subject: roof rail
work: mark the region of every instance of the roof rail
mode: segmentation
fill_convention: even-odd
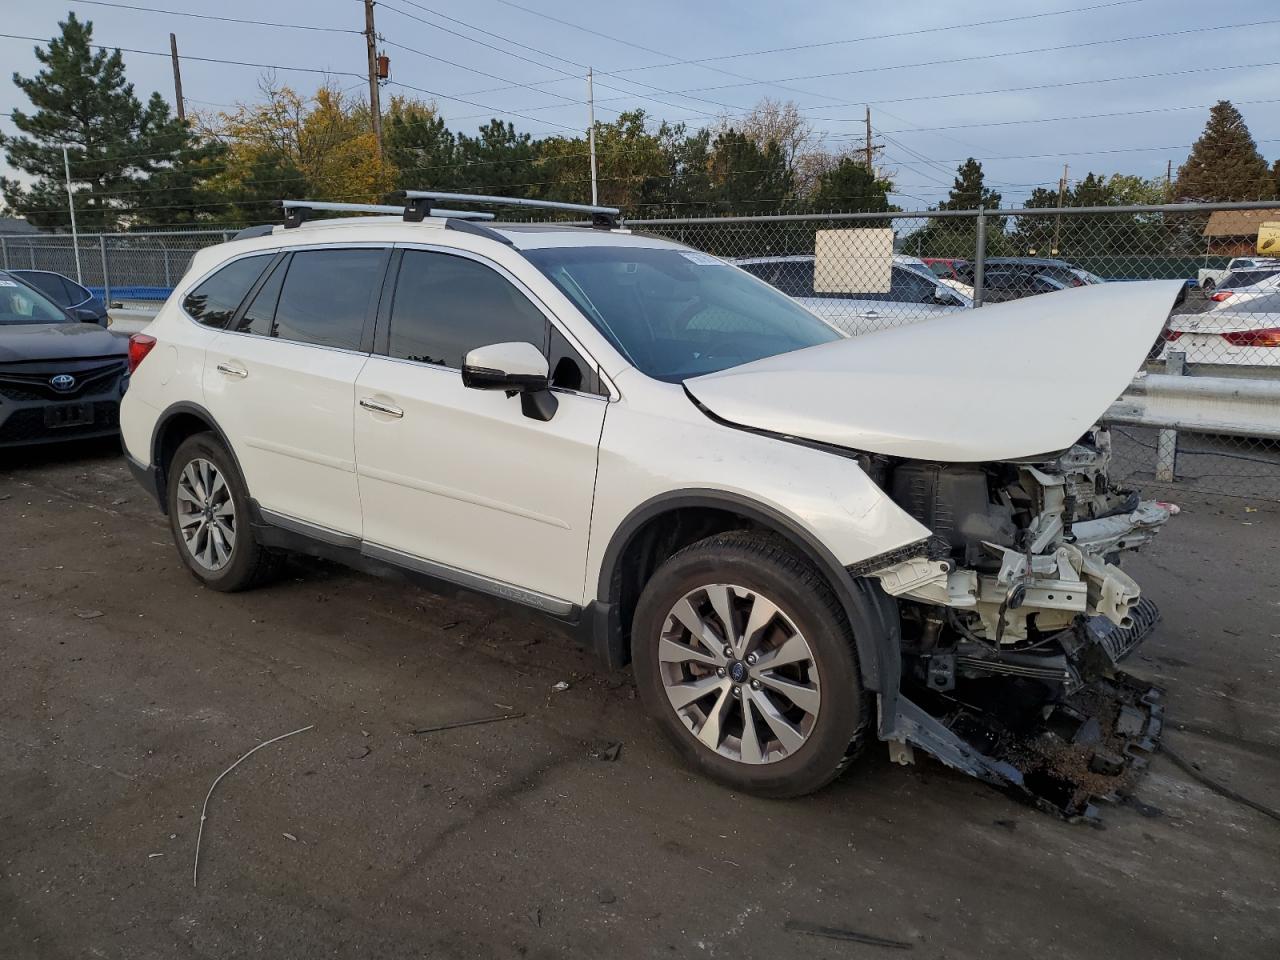
[[[289,229],[298,227],[311,218],[311,213],[315,211],[327,211],[384,214],[405,214],[405,218],[409,220],[407,207],[384,204],[371,204],[302,200],[281,200],[276,202],[283,208],[285,216],[285,227]],[[458,211],[438,209],[431,212],[436,217],[451,217],[460,219],[493,220],[494,214],[477,211]]]
[[[619,208],[510,197],[430,191],[408,190],[402,192],[405,199],[404,218],[409,221],[419,221],[428,216],[439,216],[444,215],[434,207],[433,201],[459,202],[559,210],[590,214],[593,228],[612,229],[619,227]]]

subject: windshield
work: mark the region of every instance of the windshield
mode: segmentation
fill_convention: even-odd
[[[841,338],[841,334],[772,287],[708,254],[683,249],[610,246],[536,249],[525,251],[527,258],[582,310],[599,331],[638,369],[656,379],[674,382]]]
[[[0,324],[40,324],[72,322],[64,311],[39,292],[0,273]]]
[[[1238,288],[1256,285],[1280,272],[1276,269],[1265,269],[1231,272],[1219,283],[1219,289]]]

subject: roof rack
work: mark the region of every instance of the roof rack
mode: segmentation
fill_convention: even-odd
[[[407,207],[385,204],[370,204],[301,200],[281,200],[276,202],[283,208],[285,216],[285,227],[289,229],[298,227],[311,218],[312,211],[320,211],[384,214],[402,214],[409,219]],[[432,216],[445,218],[449,217],[466,220],[494,220],[494,215],[489,212],[436,209],[431,211]]]
[[[472,203],[491,205],[524,207],[559,210],[590,214],[593,228],[614,229],[619,227],[619,208],[499,196],[412,190],[402,191],[405,200],[404,219],[408,221],[420,221],[427,216],[439,216],[446,215],[433,205],[433,201]]]

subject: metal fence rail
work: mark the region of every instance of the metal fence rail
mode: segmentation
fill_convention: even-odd
[[[1252,255],[1256,234],[1223,235],[1223,217],[1280,220],[1279,202],[1045,209],[1018,209],[687,218],[626,221],[632,230],[669,238],[732,261],[795,298],[852,337],[932,318],[961,323],[972,308],[1100,280],[1179,279],[1187,282],[1186,295],[1172,311],[1165,333],[1153,342],[1143,369],[1161,376],[1280,382],[1280,271],[1257,270],[1223,276],[1232,258]],[[1115,417],[1114,446],[1118,475],[1170,497],[1191,493],[1280,500],[1280,440],[1265,430],[1267,410],[1255,406],[1258,429],[1225,429],[1224,422],[1190,416],[1197,402],[1215,387],[1206,380],[1181,388],[1162,386],[1160,396],[1139,390],[1126,395],[1130,416]],[[162,299],[184,273],[195,250],[229,239],[233,231],[212,229],[79,236],[81,282],[115,300]],[[0,237],[0,267],[50,270],[76,277],[76,252],[68,235],[26,234]],[[1077,342],[1066,328],[1045,350],[1070,350],[1084,367],[1107,344]],[[1157,419],[1167,415],[1176,393],[1181,422]],[[1208,271],[1216,286],[1210,292],[1199,287],[1200,271]],[[1244,387],[1247,396],[1272,395]]]

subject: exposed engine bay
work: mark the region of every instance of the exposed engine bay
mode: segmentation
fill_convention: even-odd
[[[902,694],[919,716],[888,735],[894,758],[909,763],[911,744],[922,747],[949,764],[1012,789],[1070,818],[1093,815],[1092,801],[1117,797],[1154,748],[1163,721],[1159,690],[1133,680],[1116,668],[1155,627],[1159,613],[1119,565],[1122,554],[1145,545],[1170,516],[1170,509],[1110,483],[1110,434],[1097,426],[1072,447],[1053,456],[977,464],[954,464],[872,457],[871,473],[897,503],[934,533],[919,554],[870,572],[898,603],[902,634]]]

